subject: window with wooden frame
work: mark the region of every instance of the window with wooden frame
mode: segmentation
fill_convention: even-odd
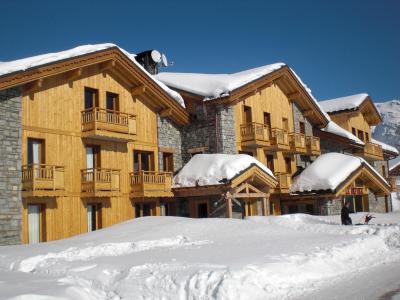
[[[164,152],[162,153],[163,157],[163,170],[167,172],[173,172],[174,168],[173,161],[173,153],[168,152]]]
[[[87,231],[89,232],[97,230],[102,228],[102,204],[100,203],[88,203],[87,206]]]
[[[356,128],[352,127],[352,134],[355,136],[357,136],[357,132]]]
[[[385,178],[386,176],[386,169],[385,165],[382,165],[382,174]]]
[[[47,241],[46,240],[46,221],[45,217],[46,213],[46,208],[45,204],[38,204],[27,204],[27,213],[28,235],[28,243],[33,244]]]
[[[273,173],[274,171],[274,156],[271,154],[267,154],[266,157],[267,162],[267,166]]]
[[[305,122],[301,121],[299,123],[299,130],[301,134],[305,134]]]
[[[106,93],[106,107],[107,111],[116,112],[120,111],[119,110],[119,95],[115,93],[107,92]]]
[[[287,133],[289,130],[289,126],[288,119],[286,118],[282,118],[282,129],[286,131]]]
[[[365,141],[368,142],[370,141],[369,134],[368,132],[365,132]]]
[[[84,108],[85,110],[89,110],[99,106],[99,93],[97,89],[89,88],[90,87],[85,87],[84,92]]]
[[[253,123],[252,122],[252,110],[250,106],[248,106],[244,105],[243,108],[243,124]]]
[[[272,125],[271,120],[271,114],[267,112],[264,112],[263,115],[263,119],[264,125],[267,125],[271,130]]]
[[[357,134],[359,139],[363,141],[364,141],[364,132],[361,130],[357,130]]]
[[[154,153],[152,152],[134,150],[133,153],[133,172],[148,171],[154,171]]]
[[[286,174],[290,174],[291,176],[292,172],[292,161],[290,157],[286,157],[284,158],[285,162],[285,168]]]
[[[92,169],[101,168],[101,147],[98,145],[88,145],[85,147],[86,153],[86,168],[88,169]]]
[[[45,141],[41,139],[38,139],[28,138],[27,143],[27,161],[28,165],[37,164],[45,164]]]

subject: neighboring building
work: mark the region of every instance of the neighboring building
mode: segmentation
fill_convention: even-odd
[[[396,187],[396,191],[400,191],[400,161],[399,161],[389,169],[389,176],[393,178],[394,178],[393,185],[397,186]]]
[[[387,178],[387,160],[398,155],[391,147],[370,139],[370,127],[378,123],[380,118],[368,96],[354,107],[324,112],[309,90],[291,68],[281,62],[233,74],[205,74],[163,73],[153,76],[146,69],[157,70],[139,64],[133,55],[112,44],[83,46],[58,53],[47,54],[0,64],[0,244],[31,243],[60,239],[104,227],[137,217],[167,215],[198,217],[239,217],[300,212],[315,214],[334,214],[340,210],[343,200],[352,198],[356,210],[390,211],[387,199],[391,189],[387,181],[373,169],[372,164]],[[323,161],[336,162],[328,152],[337,152],[365,157],[365,161],[350,155],[355,168],[348,174],[342,169],[335,170],[342,180],[328,189],[305,188],[306,177]],[[321,175],[320,180],[329,180]]]

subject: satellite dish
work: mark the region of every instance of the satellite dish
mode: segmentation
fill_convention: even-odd
[[[169,66],[168,65],[167,57],[164,55],[166,54],[162,54],[161,57],[162,65],[165,67]]]
[[[156,63],[159,63],[160,62],[162,58],[160,52],[156,50],[152,50],[151,52],[151,56],[152,60]]]

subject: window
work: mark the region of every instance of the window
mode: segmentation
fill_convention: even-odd
[[[28,138],[28,156],[27,161],[29,165],[34,164],[44,164],[45,162],[45,153],[44,140]]]
[[[357,136],[357,133],[355,128],[353,126],[352,129],[352,134],[355,136]]]
[[[371,141],[369,139],[369,133],[365,132],[365,141],[367,142]]]
[[[85,91],[84,98],[85,96],[84,103],[84,109],[87,110],[91,109],[95,107],[99,107],[99,103],[98,90],[91,88],[85,87]]]
[[[243,106],[243,124],[253,123],[252,122],[252,112],[251,107],[247,106]]]
[[[29,244],[33,244],[45,241],[45,206],[41,204],[29,204],[28,207],[28,242]]]
[[[301,134],[305,134],[305,123],[300,121],[299,124],[299,129]]]
[[[163,170],[167,172],[173,172],[174,167],[173,166],[173,153],[171,153],[163,152]]]
[[[135,172],[146,171],[150,171],[154,170],[153,157],[153,152],[135,151],[133,153],[133,171]]]
[[[383,164],[382,166],[382,174],[385,178],[386,176],[386,168]]]
[[[266,112],[264,112],[263,115],[264,124],[268,126],[270,129],[271,127],[271,117],[270,113]]]
[[[289,131],[288,120],[287,118],[283,118],[282,121],[282,129],[286,131]]]
[[[266,156],[267,162],[267,166],[273,173],[274,171],[274,156],[269,154],[267,155]]]
[[[118,112],[119,110],[119,98],[118,94],[113,93],[109,92],[107,92],[106,95],[106,109],[109,111]]]
[[[285,167],[287,175],[288,174],[292,174],[291,162],[292,162],[290,157],[286,157],[284,158],[285,162]]]
[[[101,168],[101,151],[100,146],[96,145],[89,145],[87,146],[86,147],[86,168],[88,169],[92,169]]]
[[[204,202],[205,203],[199,203],[197,207],[197,217],[200,218],[207,218],[208,216],[208,203]]]
[[[357,132],[358,134],[358,138],[363,141],[364,141],[364,132],[362,130],[358,130]]]

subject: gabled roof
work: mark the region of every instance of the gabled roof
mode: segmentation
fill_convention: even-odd
[[[400,176],[400,161],[398,162],[389,168],[389,175],[392,176]]]
[[[344,129],[338,125],[333,121],[329,121],[328,125],[324,128],[321,129],[321,131],[332,135],[338,136],[342,138],[346,139],[346,143],[362,146],[366,144],[357,137],[348,131]]]
[[[349,111],[353,111],[360,110],[363,114],[367,121],[371,125],[375,125],[379,124],[382,120],[380,115],[375,105],[369,95],[364,93],[357,94],[338,98],[320,101],[318,102],[324,111],[330,114],[335,114]]]
[[[272,84],[277,84],[290,99],[297,102],[302,110],[309,112],[309,118],[312,123],[320,127],[324,127],[328,122],[328,118],[322,110],[312,94],[310,89],[304,84],[295,72],[283,63],[277,63],[230,74],[209,74],[187,73],[161,73],[157,75],[157,78],[172,88],[190,97],[199,101],[214,102],[233,103],[262,88]]]
[[[116,66],[125,70],[128,77],[133,75],[136,81],[139,80],[139,84],[145,84],[151,93],[157,95],[157,100],[164,101],[168,108],[173,108],[175,115],[171,113],[171,118],[175,118],[178,123],[188,123],[188,114],[184,108],[184,102],[181,96],[177,92],[172,90],[146,71],[135,59],[135,55],[126,51],[114,44],[108,43],[103,44],[81,46],[68,50],[54,53],[50,53],[17,60],[0,63],[0,90],[31,83],[37,80],[67,72],[91,65],[108,62],[112,61]]]
[[[267,176],[271,178],[271,180],[276,182],[276,179],[270,169],[253,157],[245,154],[197,154],[191,158],[189,162],[185,165],[173,179],[173,188],[185,188],[192,187],[222,185],[230,183],[236,178],[241,175],[250,168],[255,167]]]
[[[360,175],[372,182],[375,187],[385,193],[389,193],[390,187],[386,180],[370,165],[363,158],[339,153],[328,153],[320,156],[299,175],[294,179],[291,188],[291,193],[306,193],[337,194],[344,189],[342,188],[352,182]]]

